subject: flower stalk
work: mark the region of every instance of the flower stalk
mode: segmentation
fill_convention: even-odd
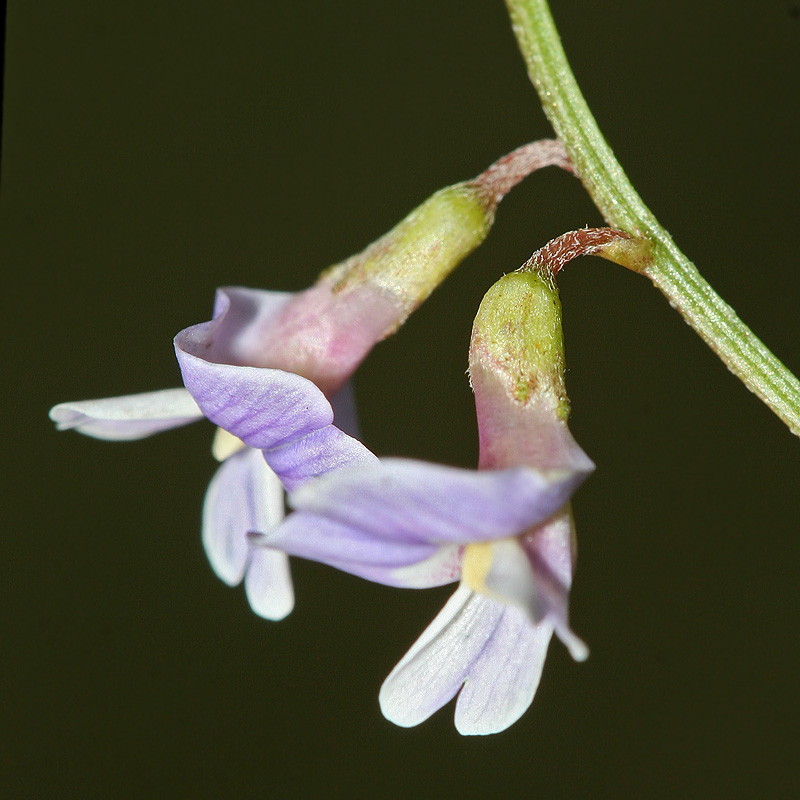
[[[651,241],[653,245],[652,256],[642,274],[646,275],[735,375],[769,407],[796,435],[800,435],[800,382],[751,331],[705,280],[691,261],[683,254],[634,189],[599,129],[570,68],[546,0],[506,0],[514,31],[532,81],[538,93],[545,113],[566,148],[578,174],[596,206],[610,225]]]

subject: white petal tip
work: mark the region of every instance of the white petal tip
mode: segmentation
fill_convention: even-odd
[[[570,631],[565,632],[559,631],[558,636],[567,648],[573,659],[577,662],[582,662],[587,660],[589,656],[589,649],[587,645]]]
[[[456,731],[463,736],[486,736],[499,733],[507,729],[514,721],[498,726],[479,727],[468,724],[459,724],[457,719],[455,723]]]
[[[277,622],[287,617],[294,610],[295,596],[289,570],[288,557],[282,553],[262,552],[257,559],[252,559],[245,578],[245,591],[251,609],[257,616],[270,621]]]
[[[421,723],[417,721],[408,721],[388,713],[382,709],[382,713],[385,719],[396,726],[408,729],[416,726]]]
[[[420,717],[419,713],[410,713],[415,710],[409,708],[408,704],[399,703],[391,695],[391,693],[386,693],[382,690],[379,695],[379,704],[381,712],[385,719],[398,727],[407,728],[415,727],[427,719],[430,715]]]
[[[223,582],[227,587],[233,588],[241,583],[243,575],[241,574],[231,574],[233,573],[223,574],[221,570],[215,567],[215,566],[212,562],[211,565],[212,569],[217,578]]]
[[[58,404],[50,409],[48,412],[49,419],[56,424],[58,430],[65,430],[70,428],[77,424],[81,416],[69,408],[67,404]]]
[[[250,602],[251,609],[257,616],[270,621],[277,622],[286,618],[292,611],[294,607],[294,601],[293,598],[291,604],[287,605],[278,605],[267,607],[261,607]]]

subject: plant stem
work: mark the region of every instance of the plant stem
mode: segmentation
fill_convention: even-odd
[[[693,263],[683,254],[634,189],[601,133],[580,91],[565,55],[546,0],[506,0],[515,34],[546,115],[566,148],[589,194],[609,225],[652,240],[654,246],[652,259],[642,271],[666,296],[671,303],[720,358],[796,435],[800,435],[800,382],[749,329],[703,278]]]

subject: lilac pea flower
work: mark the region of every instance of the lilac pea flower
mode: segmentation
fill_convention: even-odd
[[[565,391],[560,306],[554,284],[532,272],[503,277],[486,295],[476,318],[470,351],[470,376],[475,393],[480,439],[479,471],[462,470],[417,462],[387,459],[376,466],[362,466],[327,475],[291,493],[289,503],[297,509],[276,531],[257,540],[260,545],[315,559],[369,579],[391,585],[418,588],[461,580],[458,590],[385,681],[379,697],[383,715],[400,726],[415,726],[457,695],[455,721],[461,734],[490,734],[507,728],[528,708],[537,689],[550,640],[554,631],[578,661],[587,657],[587,648],[571,631],[568,619],[568,598],[574,559],[574,530],[568,500],[594,466],[567,430],[568,402]]]
[[[348,362],[341,358],[334,370],[326,353],[320,354],[318,363],[303,348],[303,331],[317,345],[323,334],[318,329],[331,323],[319,316],[315,330],[309,320],[290,335],[286,331],[286,319],[294,320],[316,302],[316,287],[296,295],[237,288],[218,290],[213,320],[182,330],[175,338],[175,349],[185,385],[205,417],[250,448],[258,451],[286,488],[292,488],[313,477],[350,464],[376,460],[370,451],[334,423],[334,408],[320,384],[333,396],[339,395],[340,418],[354,426],[355,414],[351,391],[343,385],[368,349],[366,342],[344,344],[336,351],[340,355],[347,345],[360,353]],[[307,374],[310,378],[291,370],[293,355]]]
[[[258,545],[323,562],[372,581],[405,588],[427,588],[461,580],[458,590],[384,683],[378,700],[387,719],[401,726],[418,725],[458,694],[454,723],[461,734],[489,734],[508,728],[529,707],[537,688],[550,638],[555,631],[578,661],[587,657],[586,647],[571,631],[568,620],[568,594],[571,580],[574,532],[567,501],[594,466],[558,422],[560,431],[546,433],[551,446],[559,435],[563,440],[561,468],[551,462],[545,470],[519,466],[502,469],[489,467],[473,471],[401,459],[383,459],[378,466],[356,467],[322,477],[290,494],[290,504],[297,510],[269,535],[253,537]]]
[[[284,515],[284,487],[277,475],[268,465],[259,449],[247,447],[239,438],[219,428],[212,449],[214,456],[222,463],[209,485],[203,505],[202,541],[213,570],[226,584],[233,586],[244,581],[247,598],[254,612],[267,619],[278,620],[288,615],[295,604],[287,554],[254,548],[246,537],[249,532],[267,533],[280,523]],[[136,440],[201,419],[205,416],[186,387],[125,396],[60,404],[51,409],[50,416],[60,430],[72,429],[94,438],[118,441]],[[220,290],[217,301],[218,319],[228,313],[240,321],[254,317],[262,322],[283,307],[292,298],[290,294],[242,289]],[[311,382],[295,376],[301,392],[309,393],[321,409],[322,417],[332,423],[335,407],[337,423],[355,432],[356,420],[352,391],[349,383],[342,386],[329,403]],[[304,475],[324,468],[326,460],[318,440],[316,448],[298,448],[293,454],[293,463],[285,471]],[[265,392],[284,377],[280,370],[255,370],[257,381]],[[350,450],[360,455],[365,449],[333,425],[327,424],[330,438],[339,443],[350,443]],[[347,453],[347,446],[341,446],[336,457],[341,460]],[[237,331],[248,334],[249,326],[242,323]],[[234,332],[218,331],[220,341]]]

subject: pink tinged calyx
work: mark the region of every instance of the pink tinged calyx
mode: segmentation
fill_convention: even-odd
[[[470,349],[470,376],[475,395],[480,439],[480,468],[499,468],[524,465],[540,468],[592,470],[592,463],[574,441],[566,425],[569,409],[564,378],[564,349],[561,322],[561,305],[553,279],[534,271],[511,273],[500,279],[484,297],[475,320]]]
[[[526,464],[542,467],[580,467],[581,461],[588,461],[565,427],[570,405],[564,383],[564,353],[560,301],[554,277],[566,263],[580,255],[596,255],[637,272],[646,272],[652,259],[652,242],[611,228],[586,228],[563,234],[535,252],[518,271],[505,276],[492,287],[483,299],[474,323],[470,354],[470,376],[476,399],[481,445],[481,467],[501,467]]]

